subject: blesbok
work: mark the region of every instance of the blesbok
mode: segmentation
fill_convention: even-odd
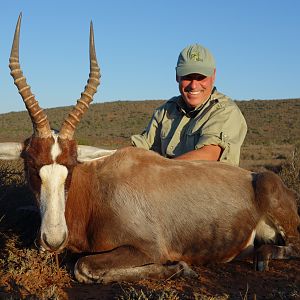
[[[90,104],[99,84],[100,72],[96,58],[92,23],[90,31],[90,73],[88,82],[76,105],[63,123],[59,133],[52,132],[46,115],[40,107],[26,82],[19,64],[19,51],[20,15],[16,28],[10,59],[11,74],[25,104],[33,124],[33,135],[23,143],[0,143],[0,159],[23,158],[28,182],[35,195],[41,216],[41,224],[39,236],[40,244],[45,250],[59,252],[66,248],[76,252],[91,252],[97,253],[79,258],[75,266],[75,277],[82,282],[96,282],[131,281],[143,278],[167,278],[173,274],[191,276],[196,275],[189,266],[212,262],[227,262],[248,252],[253,248],[254,242],[261,244],[257,251],[257,269],[262,270],[267,269],[269,258],[285,258],[299,255],[298,249],[293,246],[293,241],[299,242],[298,227],[300,223],[295,198],[295,193],[286,188],[278,176],[271,172],[255,173],[219,162],[189,162],[166,159],[153,152],[130,147],[112,151],[77,145],[73,137],[77,125]]]

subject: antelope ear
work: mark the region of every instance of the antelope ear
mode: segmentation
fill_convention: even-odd
[[[91,146],[82,145],[78,145],[77,150],[77,160],[80,162],[87,162],[95,160],[114,154],[116,150],[108,150],[95,147]]]
[[[6,142],[4,143],[0,143],[0,159],[5,160],[15,160],[20,158],[21,157],[21,153],[23,149],[23,145],[22,143]]]

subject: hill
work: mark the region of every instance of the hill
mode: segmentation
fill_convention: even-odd
[[[141,132],[146,126],[154,109],[163,103],[165,100],[146,100],[144,101],[121,101],[92,104],[89,110],[80,123],[76,132],[76,137],[80,143],[108,147],[117,147],[124,146],[129,144],[129,137],[133,134]],[[248,133],[245,142],[245,146],[254,145],[269,145],[276,144],[278,145],[287,144],[291,145],[300,140],[300,98],[296,99],[278,100],[262,100],[236,101],[247,121],[248,127]],[[0,141],[12,141],[21,140],[27,137],[31,134],[31,124],[30,119],[26,111],[0,114]],[[71,107],[62,107],[45,109],[52,127],[58,129],[63,120],[71,109]]]
[[[294,145],[300,142],[300,98],[296,99],[236,101],[247,121],[248,127],[248,132],[242,150],[241,156],[242,166],[247,167],[255,165],[277,165],[290,156]],[[130,144],[130,136],[134,134],[139,133],[146,127],[155,108],[162,104],[165,100],[145,100],[143,101],[121,101],[92,104],[89,110],[80,123],[75,134],[78,143],[92,145],[107,148],[116,148],[125,146]],[[0,114],[0,142],[9,141],[22,141],[31,134],[32,127],[30,119],[26,111]],[[58,129],[72,107],[62,107],[45,109],[52,127]]]

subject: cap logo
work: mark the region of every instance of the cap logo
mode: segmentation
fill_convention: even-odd
[[[200,56],[200,52],[193,52],[195,53],[191,53],[190,58],[191,56],[191,60],[198,61],[204,62],[203,61],[203,60]]]

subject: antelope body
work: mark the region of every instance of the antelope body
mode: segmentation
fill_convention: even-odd
[[[254,247],[254,241],[260,245],[256,252],[258,270],[268,269],[268,258],[285,258],[300,255],[292,242],[299,241],[298,227],[300,222],[295,199],[295,193],[286,188],[278,176],[271,172],[255,173],[218,162],[197,161],[193,162],[177,161],[164,158],[153,152],[130,147],[115,151],[77,145],[73,137],[76,126],[92,100],[99,84],[100,72],[97,62],[94,45],[93,27],[90,32],[90,74],[88,83],[77,104],[63,123],[59,133],[52,132],[47,117],[39,105],[26,82],[19,65],[19,48],[20,16],[17,25],[10,60],[11,73],[31,117],[34,131],[32,136],[23,143],[0,143],[0,158],[5,159],[23,158],[28,182],[35,195],[41,213],[40,245],[46,250],[59,252],[66,248],[76,252],[98,252],[79,259],[75,266],[75,277],[82,282],[97,282],[130,281],[145,278],[166,278],[175,274],[190,276],[195,276],[189,265],[213,262],[226,262],[252,251]]]

